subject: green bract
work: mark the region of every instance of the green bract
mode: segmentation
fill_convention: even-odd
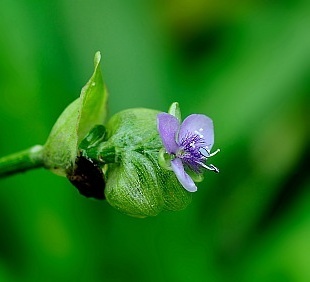
[[[78,146],[81,141],[94,125],[103,123],[106,117],[107,92],[102,78],[102,74],[100,68],[100,63],[101,57],[100,52],[95,53],[94,64],[95,67],[93,75],[81,91],[80,97],[69,105],[60,116],[54,126],[44,147],[43,160],[44,158],[44,165],[49,169],[60,175],[65,176],[72,169],[78,154]]]
[[[191,194],[182,187],[175,176],[173,172],[160,168],[158,161],[158,155],[162,145],[157,129],[156,119],[158,112],[153,110],[145,109],[130,109],[121,112],[113,116],[106,126],[108,134],[106,142],[102,143],[101,150],[104,151],[114,146],[115,152],[114,162],[110,157],[108,162],[107,175],[107,180],[105,190],[105,194],[106,198],[110,204],[119,210],[129,215],[137,217],[155,216],[163,210],[177,211],[185,208],[191,202]],[[100,157],[104,160],[104,156]]]

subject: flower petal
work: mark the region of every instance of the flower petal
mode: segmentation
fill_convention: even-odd
[[[165,113],[161,113],[157,115],[157,127],[164,146],[166,150],[169,154],[174,153],[178,150],[178,146],[176,142],[176,134],[179,129],[180,124],[177,118],[169,114]]]
[[[173,170],[176,175],[177,178],[182,185],[186,190],[190,192],[194,192],[197,191],[197,187],[191,177],[185,172],[183,164],[181,160],[182,159],[177,158],[170,162]]]
[[[182,139],[186,138],[190,132],[190,134],[197,134],[204,140],[206,148],[210,151],[214,143],[214,137],[213,120],[208,117],[204,115],[200,114],[192,114],[185,119],[181,125],[178,137],[178,141],[181,143]]]

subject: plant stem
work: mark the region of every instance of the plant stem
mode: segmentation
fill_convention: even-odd
[[[44,147],[40,145],[36,145],[26,150],[19,152],[0,158],[0,178],[8,176],[17,173],[26,171],[35,168],[42,167],[44,166],[42,156],[43,148]]]

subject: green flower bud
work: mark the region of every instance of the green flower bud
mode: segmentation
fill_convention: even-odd
[[[106,165],[105,172],[106,176],[105,197],[110,204],[120,211],[128,215],[136,217],[141,217],[154,216],[163,210],[177,211],[185,208],[191,202],[191,194],[182,187],[173,172],[168,170],[163,169],[159,166],[158,159],[159,152],[163,146],[157,130],[157,117],[158,111],[147,109],[129,109],[116,114],[109,121],[106,126],[106,141],[100,144],[94,152],[94,146],[85,152],[93,158]]]

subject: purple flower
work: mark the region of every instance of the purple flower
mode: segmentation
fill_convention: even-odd
[[[220,171],[212,164],[207,165],[206,162],[208,158],[216,154],[219,150],[215,151],[214,153],[210,153],[214,140],[213,122],[209,117],[199,114],[193,114],[189,116],[180,125],[180,121],[173,115],[166,113],[160,113],[157,117],[157,125],[159,133],[166,151],[171,157],[171,168],[179,181],[185,189],[191,192],[197,191],[197,187],[192,179],[185,170],[190,170],[195,173],[200,174],[203,168],[216,172]]]

